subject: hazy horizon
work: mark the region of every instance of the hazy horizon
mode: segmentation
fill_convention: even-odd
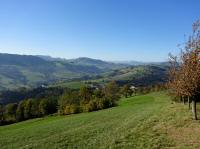
[[[34,54],[30,54],[16,53],[12,53],[0,52],[0,54],[7,54],[18,55],[33,56],[45,56],[53,58],[64,59],[68,60],[73,59],[83,58],[87,58],[91,59],[100,60],[108,62],[122,63],[135,62],[148,63],[152,63],[156,62],[154,63],[164,62],[168,61],[168,59],[161,61],[145,61],[145,60],[143,61],[131,59],[129,60],[130,59],[126,60],[121,59],[115,60],[111,60],[113,59],[109,60],[98,58],[92,57],[82,56],[69,58],[63,57],[56,57],[52,55],[46,55]]]

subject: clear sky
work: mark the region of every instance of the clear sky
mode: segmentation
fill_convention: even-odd
[[[0,52],[5,53],[9,53],[49,55],[56,57],[72,58],[81,57],[86,57],[97,58],[105,60],[127,60],[150,61],[162,61],[167,60],[168,52],[177,53],[177,44],[184,42],[184,34],[188,35],[191,31],[191,26],[194,21],[200,18],[200,0],[0,0]]]

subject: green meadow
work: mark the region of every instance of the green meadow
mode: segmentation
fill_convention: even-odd
[[[181,149],[198,148],[200,144],[200,128],[199,121],[193,121],[190,114],[186,106],[179,103],[173,103],[165,92],[158,92],[145,95],[121,99],[118,106],[109,109],[88,113],[84,113],[65,116],[52,116],[30,120],[10,125],[0,127],[0,149],[8,149],[12,148],[21,149],[60,148],[58,149],[75,148],[83,149],[87,148],[98,148],[102,149],[113,148],[155,149],[166,148],[179,148]]]

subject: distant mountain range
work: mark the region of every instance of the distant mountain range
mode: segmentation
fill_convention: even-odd
[[[149,62],[135,61],[113,61],[113,63],[119,64],[132,65],[130,66],[144,65],[163,65],[167,64],[168,66],[168,62]]]
[[[64,59],[57,58],[53,58],[48,56],[34,56],[28,55],[6,54],[0,54],[0,90],[4,89],[15,89],[21,87],[33,87],[48,83],[52,83],[61,80],[69,80],[74,78],[78,78],[86,76],[90,76],[100,74],[110,70],[122,68],[128,66],[123,64],[117,64],[89,58],[80,58],[68,60]]]
[[[146,71],[146,65],[150,65],[147,63],[134,62],[130,63],[124,63],[108,62],[96,59],[86,58],[88,57],[83,57],[75,59],[69,59],[55,58],[48,56],[43,56],[39,55],[35,56],[29,55],[5,54],[0,54],[0,90],[15,89],[22,87],[26,87],[28,88],[33,87],[37,87],[44,84],[51,84],[55,83],[59,81],[69,81],[75,79],[80,79],[78,80],[89,78],[93,78],[93,76],[101,76],[111,79],[123,78],[123,76],[127,76],[133,73],[133,75],[136,71],[132,69],[128,69],[134,65],[144,65],[144,66]],[[165,63],[161,64],[160,62],[159,66],[165,66]],[[141,76],[149,73],[143,73],[141,70]],[[119,72],[112,76],[113,72]],[[127,74],[125,75],[124,71],[127,71]],[[158,71],[161,69],[155,69]],[[132,70],[130,72],[126,70]],[[108,76],[104,74],[110,74]]]

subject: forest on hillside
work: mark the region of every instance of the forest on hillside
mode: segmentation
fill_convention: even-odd
[[[73,89],[60,87],[46,88],[42,88],[42,87],[31,90],[8,91],[2,92],[1,97],[5,98],[5,103],[0,103],[0,124],[3,125],[21,121],[34,118],[47,116],[52,114],[59,115],[64,115],[75,114],[85,112],[90,112],[104,109],[116,106],[118,105],[118,102],[121,97],[126,97],[124,98],[135,96],[141,94],[146,94],[152,91],[156,91],[165,90],[165,85],[161,84],[155,85],[153,86],[136,88],[128,84],[121,86],[114,81],[110,82],[103,87],[98,87],[83,86],[79,89]]]

